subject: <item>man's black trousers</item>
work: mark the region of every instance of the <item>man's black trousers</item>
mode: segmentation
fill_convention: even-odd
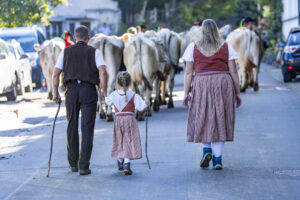
[[[92,150],[93,145],[94,127],[95,123],[97,102],[98,96],[96,88],[94,85],[87,83],[78,83],[76,80],[75,82],[66,83],[67,88],[66,95],[66,105],[68,125],[67,130],[67,141],[68,157],[69,165],[72,167],[78,167],[78,161],[79,163],[79,169],[85,170],[89,168],[90,161]],[[79,135],[78,133],[79,115],[80,110],[81,112],[81,128],[82,138],[81,142],[80,155],[79,152]]]

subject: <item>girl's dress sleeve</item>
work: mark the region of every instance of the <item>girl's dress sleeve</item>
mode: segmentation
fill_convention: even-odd
[[[109,96],[105,97],[105,102],[108,106],[112,106],[113,105],[113,101],[112,97],[113,93],[112,92]]]
[[[195,45],[193,42],[189,44],[184,53],[182,57],[182,59],[186,62],[194,62],[194,49]]]
[[[147,105],[143,99],[142,99],[140,95],[136,94],[135,93],[134,100],[135,108],[139,111],[143,111],[147,106]]]

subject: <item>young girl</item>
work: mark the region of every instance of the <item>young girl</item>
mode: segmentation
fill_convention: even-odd
[[[134,113],[135,109],[139,111],[144,110],[147,106],[145,102],[139,95],[132,91],[127,90],[131,84],[131,77],[129,73],[124,71],[119,73],[117,80],[118,85],[118,89],[105,98],[106,104],[110,106],[114,105],[116,114],[115,115],[114,127],[113,144],[111,156],[118,159],[117,162],[118,168],[121,172],[123,170],[125,175],[131,175],[132,171],[130,167],[130,160],[142,158],[142,152],[140,135],[137,122],[136,121]]]

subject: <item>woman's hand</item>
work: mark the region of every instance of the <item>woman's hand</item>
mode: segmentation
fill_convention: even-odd
[[[236,98],[236,107],[239,108],[241,106],[242,102],[240,95],[237,95]]]
[[[183,105],[186,107],[188,107],[190,100],[191,102],[191,97],[188,93],[187,96],[186,94],[183,100]]]

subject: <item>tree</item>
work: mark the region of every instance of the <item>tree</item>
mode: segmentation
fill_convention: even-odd
[[[48,24],[47,20],[53,13],[51,8],[55,7],[60,4],[65,4],[66,6],[69,0],[0,0],[0,23],[1,21],[0,27],[10,27],[25,26],[29,26],[37,23]]]
[[[258,10],[257,0],[238,0],[237,3],[237,8],[235,9],[237,21],[237,25],[243,18],[249,18],[255,21],[256,22],[258,22],[258,20],[261,16],[262,14],[260,10]]]

